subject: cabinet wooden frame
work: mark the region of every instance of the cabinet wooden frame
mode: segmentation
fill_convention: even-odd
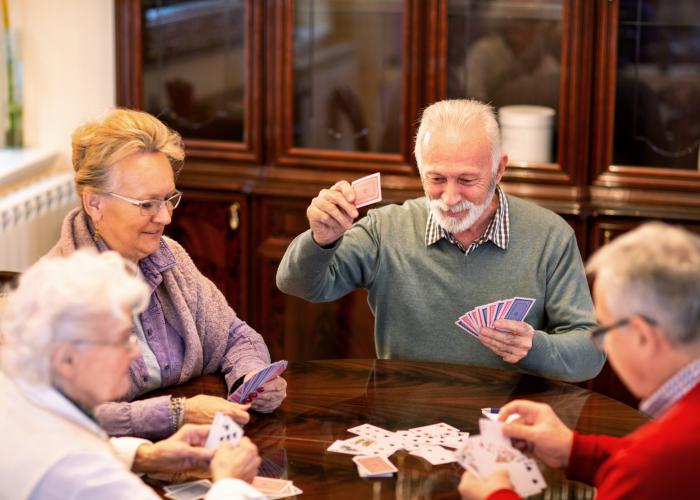
[[[189,158],[213,158],[243,161],[247,163],[261,163],[263,159],[263,101],[262,96],[264,60],[263,55],[263,4],[257,0],[246,0],[246,66],[247,70],[244,103],[244,142],[184,138]],[[142,80],[142,50],[143,22],[141,14],[141,0],[115,0],[116,38],[116,58],[117,104],[128,108],[143,109]]]
[[[300,166],[323,169],[367,172],[381,169],[382,172],[409,175],[414,173],[412,149],[412,139],[415,133],[415,125],[419,110],[421,82],[425,73],[420,62],[423,37],[421,27],[423,6],[419,0],[404,0],[403,32],[402,103],[401,107],[404,118],[400,134],[399,154],[344,151],[293,147],[293,52],[294,0],[282,0],[268,3],[268,67],[273,80],[272,85],[268,85],[268,103],[275,103],[268,114],[269,124],[269,138],[273,145],[272,161],[277,165],[292,167]]]
[[[597,0],[598,18],[598,40],[596,58],[594,97],[594,116],[592,140],[594,168],[592,170],[592,202],[602,204],[622,200],[655,206],[684,206],[696,212],[700,211],[700,171],[668,168],[660,168],[613,164],[613,150],[616,88],[617,82],[617,54],[619,18],[619,2],[612,2],[608,0]]]

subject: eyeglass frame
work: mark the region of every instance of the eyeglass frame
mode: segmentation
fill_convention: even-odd
[[[611,331],[615,329],[620,328],[629,324],[631,320],[631,315],[618,320],[607,326],[600,326],[590,331],[589,338],[596,348],[600,351],[604,351],[604,342],[605,336]],[[651,325],[657,325],[657,322],[651,318],[643,315],[635,315]]]
[[[129,350],[134,349],[139,346],[139,339],[135,334],[131,333],[126,339],[118,342],[98,341],[86,339],[77,339],[66,341],[69,343],[80,346],[80,345],[93,346],[107,346],[119,348],[123,348]]]
[[[141,215],[148,216],[153,216],[158,214],[163,206],[165,205],[167,210],[172,213],[179,204],[182,198],[183,193],[177,189],[174,194],[164,200],[153,199],[141,200],[128,197],[112,192],[106,192],[105,194],[119,199],[139,208]],[[145,208],[144,205],[152,202],[156,208],[152,209],[152,213],[148,211],[149,209]],[[173,198],[178,198],[174,203]]]

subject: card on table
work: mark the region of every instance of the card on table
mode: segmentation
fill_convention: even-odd
[[[352,182],[352,186],[355,193],[355,204],[356,208],[360,208],[364,206],[378,202],[382,200],[380,172],[379,172],[363,177]]]
[[[207,480],[201,480],[167,486],[163,489],[167,492],[163,495],[167,498],[174,500],[195,500],[202,499],[205,497],[212,485],[211,481]]]
[[[209,449],[216,450],[222,442],[229,441],[233,447],[237,446],[244,433],[242,428],[230,417],[219,412],[217,412],[211,426],[204,446]]]
[[[360,475],[364,477],[389,477],[399,470],[391,463],[387,457],[380,455],[374,455],[372,456],[356,456],[352,459],[355,464],[357,464]]]
[[[239,403],[245,401],[249,395],[267,382],[278,376],[286,370],[288,364],[286,360],[281,360],[268,365],[257,372],[242,384],[229,396],[229,400]]]

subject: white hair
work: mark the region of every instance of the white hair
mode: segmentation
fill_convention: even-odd
[[[429,145],[430,138],[436,131],[452,129],[466,135],[470,134],[475,129],[481,127],[490,144],[492,164],[492,170],[494,178],[497,172],[501,157],[501,142],[499,126],[492,107],[479,101],[467,99],[455,99],[439,101],[430,105],[423,111],[415,141],[414,152],[419,171],[422,178],[424,169],[423,156],[424,148]]]
[[[635,314],[652,319],[659,325],[674,344],[689,344],[700,340],[700,237],[680,228],[657,222],[645,224],[606,245],[593,255],[587,265],[587,271],[595,276],[603,290],[603,300],[617,320]]]
[[[127,312],[139,313],[147,306],[150,294],[149,288],[142,279],[137,276],[134,264],[124,260],[117,252],[105,252],[100,254],[88,249],[78,251],[67,257],[47,257],[40,260],[20,277],[18,287],[9,294],[4,312],[0,321],[0,330],[3,336],[0,352],[0,366],[8,375],[36,384],[50,385],[50,353],[52,342],[59,340],[79,340],[104,338],[105,331],[94,328],[95,324],[107,324],[111,321],[128,321]]]

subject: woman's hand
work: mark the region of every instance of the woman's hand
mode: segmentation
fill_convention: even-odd
[[[257,474],[261,460],[258,454],[257,448],[247,437],[243,437],[237,446],[233,448],[230,442],[225,442],[220,445],[211,462],[210,467],[213,482],[226,478],[231,478],[240,479],[250,483]]]
[[[144,473],[161,472],[169,473],[195,469],[206,470],[215,452],[203,447],[209,431],[210,425],[194,425],[186,424],[170,437],[166,439],[153,444],[143,444],[137,449],[132,466],[132,471]]]
[[[253,410],[264,413],[269,413],[275,410],[282,402],[286,396],[286,390],[287,384],[285,379],[281,377],[277,377],[262,385],[257,390],[252,392],[248,397],[245,402],[250,403]],[[251,376],[249,373],[246,377]]]
[[[245,425],[250,419],[248,412],[250,405],[234,403],[222,398],[208,395],[198,395],[185,400],[185,412],[184,419],[185,423],[200,424],[211,424],[217,412],[231,417],[234,421],[240,425]]]

